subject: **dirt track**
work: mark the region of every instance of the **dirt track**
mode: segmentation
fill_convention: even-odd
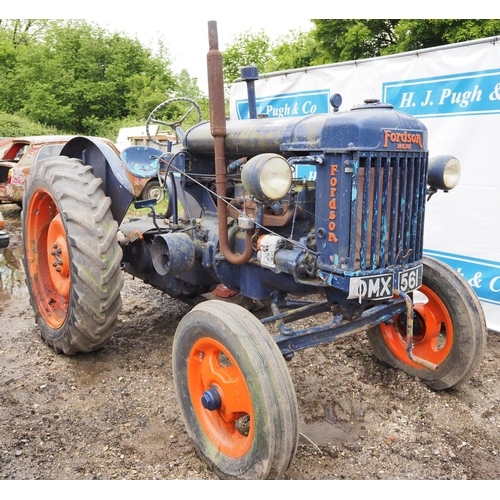
[[[217,479],[198,457],[185,432],[173,388],[170,353],[176,325],[190,307],[128,277],[125,282],[119,328],[108,345],[94,353],[69,357],[54,354],[41,340],[27,297],[22,269],[16,269],[20,256],[20,208],[9,205],[1,207],[11,239],[11,245],[0,259],[0,271],[3,280],[0,305],[2,332],[0,342],[0,479]],[[365,337],[352,338],[298,353],[289,364],[299,404],[302,434],[298,452],[284,479],[500,479],[500,334],[490,333],[486,355],[478,371],[466,388],[458,392],[433,392],[418,380],[383,366],[376,360]]]

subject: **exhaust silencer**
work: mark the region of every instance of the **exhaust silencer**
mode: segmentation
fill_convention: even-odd
[[[187,272],[191,270],[195,261],[195,248],[192,240],[186,233],[175,233],[173,234],[161,234],[156,236],[153,241],[151,251],[152,260],[154,268],[158,274],[162,276],[169,275],[175,275]]]

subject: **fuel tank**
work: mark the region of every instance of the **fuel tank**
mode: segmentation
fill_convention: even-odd
[[[225,152],[227,160],[267,153],[274,153],[290,156],[313,151],[331,152],[351,150],[375,150],[392,149],[393,143],[400,142],[404,131],[417,142],[418,150],[427,150],[427,131],[423,123],[408,114],[395,111],[393,106],[376,101],[357,106],[349,111],[287,118],[263,118],[244,120],[230,120],[226,121]],[[194,155],[214,156],[213,140],[209,123],[201,123],[187,131],[184,144],[188,151]],[[390,140],[399,133],[399,141]]]

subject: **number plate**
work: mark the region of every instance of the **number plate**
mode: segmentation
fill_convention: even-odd
[[[393,296],[394,281],[394,274],[385,274],[380,275],[361,277],[354,277],[349,280],[349,294],[348,299],[363,299],[380,300],[390,298]]]
[[[422,284],[422,280],[423,266],[419,264],[419,266],[399,272],[398,275],[398,290],[405,292],[409,292],[418,289]]]

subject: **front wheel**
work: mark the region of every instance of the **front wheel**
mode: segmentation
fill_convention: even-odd
[[[437,371],[426,369],[410,360],[406,352],[407,343],[406,328],[406,313],[394,318],[391,324],[381,324],[369,330],[367,334],[375,354],[380,360],[413,376],[420,377],[431,389],[440,390],[460,387],[470,379],[480,363],[486,346],[487,330],[483,310],[477,297],[466,281],[452,268],[442,262],[429,257],[424,257],[423,280],[422,287],[414,293],[414,310],[413,351],[414,355],[438,365]]]
[[[102,189],[102,180],[94,177],[91,166],[84,166],[80,160],[63,157],[55,157],[40,161],[32,167],[26,186],[22,218],[23,224],[24,263],[31,303],[43,338],[57,353],[73,354],[95,350],[108,342],[113,332],[121,306],[120,293],[123,281],[120,266],[122,253],[116,237],[117,227],[110,210],[111,202]]]
[[[280,351],[264,326],[248,311],[234,304],[218,301],[207,301],[198,305],[183,318],[178,326],[174,339],[173,352],[173,370],[176,393],[187,430],[199,453],[217,475],[223,478],[262,479],[282,478],[294,455],[298,440],[298,414],[297,403],[290,375]]]

